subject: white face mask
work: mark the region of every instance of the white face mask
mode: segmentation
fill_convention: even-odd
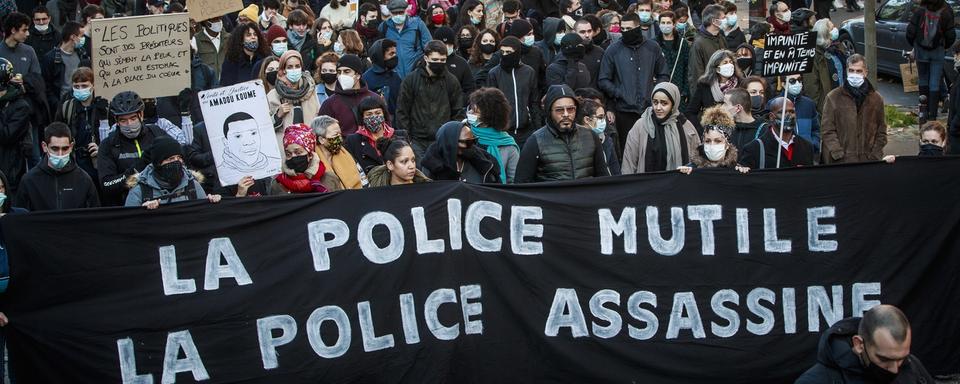
[[[355,80],[352,76],[344,75],[339,75],[338,80],[340,84],[342,89],[346,90],[349,89],[353,89],[355,84]]]
[[[733,76],[735,72],[735,68],[733,64],[727,63],[729,64],[723,64],[719,66],[718,71],[719,74],[724,77],[729,77]]]
[[[781,21],[784,22],[789,22],[791,19],[791,12],[792,11],[788,10],[784,12],[783,12],[780,18]]]
[[[45,24],[41,25],[39,24],[35,24],[35,28],[40,32],[46,32],[49,28],[49,24]]]
[[[219,21],[215,22],[211,22],[209,26],[210,30],[216,33],[220,33],[222,31],[222,27],[223,27],[222,21]]]
[[[863,75],[857,74],[848,73],[847,76],[847,80],[850,85],[856,88],[858,88],[862,86],[865,80]]]
[[[721,160],[724,156],[726,152],[726,144],[704,144],[704,151],[707,157],[711,161],[717,161]]]

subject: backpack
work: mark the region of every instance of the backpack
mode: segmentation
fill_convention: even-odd
[[[940,29],[941,11],[932,12],[926,9],[924,9],[919,22],[921,35],[917,42],[920,47],[926,49],[932,49],[937,48],[940,35]]]

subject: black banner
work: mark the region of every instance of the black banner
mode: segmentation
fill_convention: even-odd
[[[816,32],[802,32],[788,35],[778,34],[770,34],[765,37],[763,56],[763,77],[769,77],[808,73],[812,71],[812,61],[816,51]]]
[[[731,170],[695,170],[693,174],[650,174],[533,185],[481,186],[450,182],[314,195],[188,203],[151,210],[120,208],[7,216],[0,220],[11,256],[12,276],[5,309],[10,319],[8,344],[18,381],[29,383],[146,383],[202,381],[212,383],[517,383],[521,382],[658,383],[790,383],[815,361],[818,334],[840,318],[854,316],[881,302],[901,306],[913,324],[913,350],[933,374],[957,372],[960,355],[960,203],[960,158],[901,159],[895,164],[860,164],[737,174]]]

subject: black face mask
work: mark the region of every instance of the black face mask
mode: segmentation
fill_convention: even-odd
[[[321,81],[325,84],[329,85],[334,84],[337,80],[337,74],[335,73],[321,73],[320,75]]]
[[[179,186],[183,176],[183,167],[182,163],[178,161],[173,161],[175,162],[168,163],[155,168],[157,178],[165,184],[171,187]]]
[[[753,58],[749,58],[743,57],[745,58],[738,58],[737,61],[737,65],[741,70],[745,71],[753,67],[754,60]]]
[[[375,19],[371,20],[370,20],[366,23],[366,27],[370,29],[377,29],[380,23],[380,21]]]
[[[864,376],[869,383],[885,384],[892,383],[897,378],[898,374],[890,372],[875,364],[874,364],[867,359],[861,357],[861,363],[865,365],[864,370]],[[866,354],[866,350],[864,348],[864,354]],[[904,362],[905,365],[908,362]]]
[[[270,85],[275,84],[277,79],[277,71],[273,71],[271,72],[267,72],[266,75],[266,79]]]
[[[494,53],[497,49],[496,45],[494,44],[481,44],[480,47],[482,53],[486,54],[490,54]]]
[[[629,46],[637,46],[643,42],[642,29],[638,28],[634,28],[629,31],[622,32],[622,38],[623,43]]]
[[[920,149],[918,156],[925,157],[944,156],[944,148],[935,144],[921,144]]]
[[[582,60],[585,55],[585,47],[582,45],[576,45],[578,46],[564,48],[562,51],[564,56],[570,60],[575,62]]]
[[[474,38],[472,37],[467,38],[465,37],[460,37],[459,40],[459,46],[461,50],[461,51],[466,52],[467,49],[473,45]]]
[[[398,58],[399,57],[395,56],[394,57],[383,61],[386,69],[391,70],[397,67],[398,63]]]
[[[309,159],[308,155],[303,155],[299,156],[296,156],[286,160],[286,166],[297,173],[303,173],[308,167],[309,163]]]
[[[518,67],[520,63],[520,55],[515,52],[510,54],[504,55],[501,56],[501,62],[500,64],[503,69],[508,70],[512,70]]]
[[[751,96],[751,103],[752,105],[751,110],[754,112],[758,112],[762,111],[764,106],[763,107],[764,102],[763,97],[764,96],[758,95],[754,96]]]
[[[431,73],[435,76],[439,76],[443,74],[446,69],[446,63],[432,62],[428,62],[427,65]]]

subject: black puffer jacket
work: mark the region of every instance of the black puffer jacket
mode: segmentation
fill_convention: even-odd
[[[11,196],[15,194],[25,168],[26,154],[32,144],[32,138],[29,134],[31,110],[30,106],[23,96],[22,88],[12,86],[7,88],[7,94],[0,96],[0,170],[9,178],[9,184],[7,194]]]
[[[869,383],[863,376],[864,369],[860,359],[852,349],[852,338],[857,332],[861,318],[855,317],[841,320],[832,326],[822,334],[818,346],[817,363],[797,379],[796,384],[846,383],[853,384]],[[914,355],[909,355],[907,361],[900,367],[900,371],[894,383],[901,384],[913,383],[934,384],[935,382],[919,360]]]
[[[521,152],[515,177],[516,183],[580,179],[580,178],[609,175],[600,138],[589,130],[576,127],[569,131],[560,131],[555,123],[548,115],[546,125],[533,133],[526,141]],[[556,101],[562,98],[574,98],[573,90],[564,85],[550,87],[545,97],[544,105],[550,109]]]

